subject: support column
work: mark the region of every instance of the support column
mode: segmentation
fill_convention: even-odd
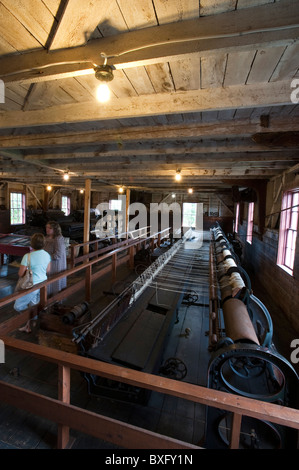
[[[126,192],[126,208],[125,215],[126,213],[125,225],[125,229],[126,235],[128,231],[129,225],[129,216],[128,211],[129,213],[130,197],[130,189],[127,189]],[[129,236],[127,234],[126,238]]]
[[[85,182],[85,191],[84,212],[84,240],[83,238],[84,243],[89,241],[90,225],[90,208],[91,188],[91,181],[92,180],[88,179]],[[84,245],[83,250],[83,254],[85,254],[89,253],[89,247],[88,245]]]

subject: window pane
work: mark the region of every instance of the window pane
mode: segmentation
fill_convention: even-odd
[[[10,222],[12,225],[25,223],[25,210],[26,212],[25,203],[25,195],[22,193],[17,193],[13,192],[11,193],[10,194]]]
[[[118,200],[110,200],[109,203],[109,209],[114,210],[118,210],[120,211],[122,207],[122,202],[121,198],[120,200],[116,199]]]
[[[70,211],[70,198],[67,196],[62,196],[62,210],[65,214],[66,216],[69,215]]]
[[[297,230],[298,218],[298,212],[294,209],[293,209],[291,217],[291,222],[290,226],[293,230]]]
[[[195,227],[196,225],[196,213],[197,203],[184,203],[183,206],[183,226],[186,227]]]
[[[248,243],[252,243],[253,222],[254,208],[254,203],[249,203],[248,209],[248,213],[247,230],[247,237],[246,239]]]
[[[290,191],[284,194],[282,202],[281,222],[280,224],[278,253],[277,262],[279,265],[288,267],[291,271],[291,275],[293,269],[295,256],[296,242],[298,222],[298,207],[297,207],[299,199],[299,191],[294,192]]]

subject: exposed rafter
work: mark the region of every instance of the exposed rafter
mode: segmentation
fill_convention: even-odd
[[[261,47],[270,42],[274,45],[284,45],[291,44],[298,39],[299,15],[296,0],[288,0],[281,2],[228,12],[220,16],[214,15],[172,24],[168,24],[120,34],[114,37],[95,39],[82,46],[56,49],[58,47],[63,47],[65,43],[58,40],[58,32],[52,41],[50,53],[45,50],[31,52],[21,56],[11,56],[0,59],[0,78],[7,83],[13,81],[31,81],[50,80],[89,73],[93,73],[93,65],[103,63],[102,51],[108,56],[115,67],[120,69],[177,60],[182,56],[197,53],[213,53],[217,51],[242,50]]]

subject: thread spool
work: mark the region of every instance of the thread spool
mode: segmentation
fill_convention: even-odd
[[[84,302],[78,305],[77,305],[70,310],[67,314],[63,315],[62,319],[63,323],[72,325],[74,322],[86,313],[90,305],[86,302]]]

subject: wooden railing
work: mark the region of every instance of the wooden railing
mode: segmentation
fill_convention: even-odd
[[[235,449],[239,447],[239,442],[242,417],[247,416],[289,427],[299,429],[299,414],[298,410],[235,395],[179,381],[137,371],[72,354],[8,337],[1,336],[6,348],[36,357],[47,362],[55,363],[58,367],[58,400],[51,398],[0,381],[0,395],[3,402],[52,421],[58,423],[58,433],[57,448],[66,448],[69,441],[69,428],[74,429],[125,448],[138,449],[142,448],[153,449],[199,449],[200,447],[192,444],[174,439],[139,428],[117,420],[84,410],[70,404],[70,382],[71,370],[77,370],[169,395],[231,412],[233,415],[230,442],[230,448]]]
[[[90,302],[91,296],[91,282],[108,273],[111,273],[112,282],[116,280],[117,267],[125,262],[129,263],[130,268],[133,268],[135,251],[142,246],[149,246],[153,251],[155,247],[160,245],[161,241],[169,236],[169,227],[148,237],[142,237],[132,240],[128,239],[88,253],[76,258],[71,258],[72,267],[58,274],[52,276],[46,281],[35,285],[31,288],[24,291],[16,292],[0,299],[0,308],[9,304],[28,293],[40,289],[40,308],[44,308],[48,305],[66,298],[85,286],[85,300]],[[71,276],[85,270],[85,278],[72,286],[68,287],[48,300],[47,296],[47,286],[52,283],[60,279]],[[95,241],[85,242],[78,246],[89,246],[98,243],[96,239]],[[92,274],[92,267],[98,267],[97,271]],[[1,323],[0,325],[0,333],[1,331]]]
[[[87,358],[10,337],[9,333],[27,320],[26,311],[0,324],[0,336],[4,343],[6,349],[30,355],[43,361],[58,364],[58,399],[53,399],[0,381],[0,395],[3,402],[58,423],[57,448],[66,448],[69,442],[70,428],[83,432],[125,448],[170,449],[197,449],[201,447],[165,436],[87,411],[70,404],[71,382],[71,370],[78,370],[120,382],[181,398],[208,406],[218,408],[233,413],[230,442],[230,449],[238,448],[240,436],[242,417],[247,416],[289,427],[299,429],[299,410],[230,394],[200,386],[145,373]],[[87,301],[91,291],[91,283],[96,277],[112,271],[112,277],[114,277],[113,269],[117,267],[116,256],[126,250],[132,250],[123,259],[132,263],[133,247],[146,240],[127,241],[122,245],[100,254],[95,252],[84,255],[82,260],[83,264],[73,267],[25,292],[41,289],[41,306],[66,297],[72,292],[78,292],[79,287],[85,285],[85,295]],[[77,273],[85,269],[85,279],[64,290],[53,298],[47,299],[47,285],[63,277]],[[25,294],[17,292],[0,300],[0,309]],[[110,261],[108,265],[103,267],[96,273],[92,274],[92,267],[103,260]],[[152,238],[146,242],[152,243]]]

